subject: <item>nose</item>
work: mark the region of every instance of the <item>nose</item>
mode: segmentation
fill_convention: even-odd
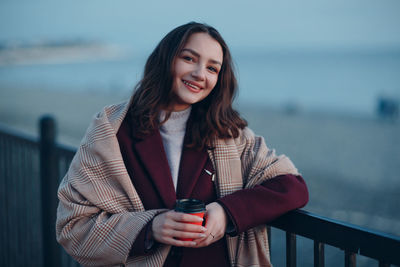
[[[198,65],[192,72],[192,76],[197,80],[203,81],[204,79],[205,81],[205,67],[204,67],[200,65]]]

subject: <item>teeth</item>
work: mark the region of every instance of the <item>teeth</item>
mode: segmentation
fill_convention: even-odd
[[[200,88],[197,86],[190,83],[186,81],[183,81],[183,83],[195,89],[199,90]]]

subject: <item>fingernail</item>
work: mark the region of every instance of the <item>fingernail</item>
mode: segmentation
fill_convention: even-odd
[[[200,229],[204,232],[206,232],[208,230],[204,227],[203,227]]]
[[[198,236],[202,237],[206,237],[206,235],[205,234],[201,234]]]
[[[195,242],[191,242],[192,245],[197,245],[197,243]]]

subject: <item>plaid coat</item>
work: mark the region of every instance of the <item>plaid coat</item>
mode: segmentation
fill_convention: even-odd
[[[144,226],[155,216],[166,210],[145,210],[126,170],[117,139],[116,134],[128,110],[128,102],[104,108],[93,120],[74,157],[67,173],[60,184],[58,192],[59,204],[57,213],[56,230],[57,240],[71,256],[84,266],[162,266],[171,247],[164,244],[148,256],[133,256],[129,254],[136,238]],[[216,139],[213,144],[215,149],[207,151],[216,171],[216,190],[221,197],[245,188],[250,188],[266,180],[279,175],[290,174],[298,175],[297,169],[285,155],[277,156],[273,150],[268,149],[262,137],[257,137],[250,129],[245,128],[237,139]],[[227,236],[227,245],[231,266],[270,266],[267,232],[264,224],[233,237]]]

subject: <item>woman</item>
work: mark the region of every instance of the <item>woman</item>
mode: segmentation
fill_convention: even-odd
[[[274,151],[267,148],[262,138],[255,136],[246,123],[231,106],[237,86],[229,50],[219,33],[208,25],[192,22],[176,28],[164,37],[147,60],[143,78],[136,88],[130,102],[107,107],[95,117],[84,138],[66,176],[61,183],[58,194],[60,200],[57,217],[57,239],[72,256],[83,265],[190,266],[270,266],[268,245],[265,224],[290,210],[304,206],[309,199],[305,183],[290,160],[284,156],[277,156]],[[204,221],[197,216],[173,211],[176,199],[193,198],[205,201],[207,210]],[[203,225],[190,224],[203,221]]]

